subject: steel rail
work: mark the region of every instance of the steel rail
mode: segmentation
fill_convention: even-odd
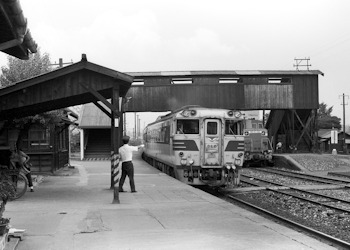
[[[329,241],[347,249],[349,249],[350,247],[350,243],[334,237],[330,235],[323,233],[319,231],[290,220],[281,216],[266,210],[248,202],[242,200],[238,198],[231,195],[226,195],[226,197],[241,203],[257,210],[263,213],[271,216],[276,219],[280,220],[291,225],[300,229],[302,229],[316,236]]]
[[[292,197],[299,199],[318,205],[326,207],[332,209],[344,212],[350,214],[350,210],[348,210],[331,205],[326,204],[316,201],[306,198],[293,194],[292,194],[271,188],[267,187],[263,187],[267,190],[282,194],[291,196]],[[251,177],[252,178],[265,182],[280,186],[286,187],[290,189],[291,190],[293,190],[301,192],[307,193],[310,191],[305,191],[305,190],[292,187],[281,184],[275,183],[271,181],[265,180],[259,178]],[[338,201],[343,202],[349,204],[350,202],[346,201],[333,197],[323,197],[325,198],[329,198]],[[321,197],[323,196],[322,194],[312,193],[312,195],[317,195]]]
[[[350,185],[350,181],[344,180],[339,180],[334,178],[330,178],[321,176],[317,176],[309,174],[299,173],[292,172],[284,170],[279,170],[273,169],[275,170],[269,169],[255,169],[258,171],[270,173],[277,174],[285,176],[295,177],[296,178],[309,180],[316,181],[323,183],[330,184],[344,183],[348,185],[344,185],[347,187],[350,187],[350,186],[346,186],[349,185]],[[312,177],[313,179],[308,178],[308,177]]]

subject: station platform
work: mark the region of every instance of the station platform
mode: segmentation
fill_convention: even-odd
[[[112,204],[113,190],[105,190],[106,184],[110,179],[110,161],[87,162],[83,161],[70,162],[74,169],[69,175],[69,169],[53,176],[46,176],[34,193],[26,194],[22,200],[10,203],[6,210],[14,226],[27,229],[24,238],[18,245],[17,250],[27,249],[82,249],[86,250],[95,249],[224,249],[294,250],[311,249],[326,250],[335,248],[306,235],[215,197],[200,190],[182,183],[175,179],[164,174],[142,160],[139,154],[134,155],[135,179],[137,193],[131,193],[127,177],[123,189],[127,192],[119,193],[120,204]]]

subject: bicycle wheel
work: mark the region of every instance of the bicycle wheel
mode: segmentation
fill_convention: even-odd
[[[18,178],[17,176],[16,187],[16,193],[14,199],[17,199],[24,195],[26,193],[28,185],[28,181],[26,177],[23,173],[19,173]]]

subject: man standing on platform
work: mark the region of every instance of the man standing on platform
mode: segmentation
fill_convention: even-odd
[[[124,145],[119,148],[119,152],[121,159],[122,168],[122,172],[121,179],[119,185],[119,192],[124,192],[123,187],[123,186],[126,176],[128,176],[130,184],[131,192],[137,192],[135,188],[134,175],[134,169],[132,161],[132,155],[133,151],[138,151],[144,145],[136,146],[131,146],[128,144],[131,137],[127,136],[123,136],[122,141]]]

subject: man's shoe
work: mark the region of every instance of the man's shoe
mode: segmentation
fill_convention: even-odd
[[[138,191],[135,190],[130,192],[135,193]]]
[[[123,190],[119,190],[119,192],[126,192]]]

